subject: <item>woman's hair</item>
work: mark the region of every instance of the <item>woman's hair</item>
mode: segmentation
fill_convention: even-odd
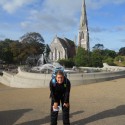
[[[58,70],[56,74],[56,76],[59,75],[65,76],[64,75],[63,71],[59,70]]]

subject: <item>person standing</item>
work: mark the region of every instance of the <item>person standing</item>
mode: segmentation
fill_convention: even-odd
[[[62,114],[63,118],[63,124],[66,125],[70,125],[69,115],[70,107],[69,101],[70,95],[70,90],[71,86],[70,82],[66,76],[65,78],[64,72],[60,70],[59,69],[56,73],[55,79],[55,83],[54,84],[52,79],[50,82],[50,89],[51,105],[51,124],[49,125],[57,125],[58,113],[60,104],[61,102],[61,106],[63,115]]]

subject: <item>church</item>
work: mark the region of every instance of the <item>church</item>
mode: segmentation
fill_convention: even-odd
[[[75,56],[76,52],[77,45],[75,45],[75,42],[67,38],[62,38],[55,36],[55,37],[51,43],[50,46],[50,51],[51,49],[50,56],[50,60],[55,61],[62,59],[66,59],[73,58]],[[89,51],[89,39],[88,24],[86,10],[85,0],[83,0],[82,3],[82,12],[80,20],[80,25],[78,35],[78,46],[82,47],[83,48],[88,51]]]
[[[51,43],[50,46],[51,51],[50,54],[50,60],[55,61],[59,60],[60,59],[66,59],[73,58],[76,52],[76,47],[73,41],[67,38],[60,38],[56,36],[55,37]]]

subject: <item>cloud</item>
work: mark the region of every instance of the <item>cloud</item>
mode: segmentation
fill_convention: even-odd
[[[30,11],[30,15],[26,21],[21,22],[21,26],[23,29],[29,27],[31,28],[29,29],[35,29],[43,31],[55,32],[59,32],[70,31],[74,28],[77,30],[78,27],[77,26],[79,22],[77,15],[77,13],[81,11],[81,1],[77,2],[78,1],[72,2],[72,0],[45,0],[43,4],[42,5],[41,9],[37,10],[34,10],[34,9]]]
[[[80,16],[81,10],[81,6],[82,2],[83,1],[79,0],[72,2],[72,0],[45,0],[41,3],[38,4],[42,7],[36,10],[36,9],[29,10],[30,13],[28,18],[25,20],[21,22],[21,27],[24,29],[35,29],[40,31],[57,32],[69,32],[74,30],[78,30],[78,27],[80,19],[77,17]],[[125,2],[125,0],[120,0],[120,3],[119,0],[86,0],[86,4],[89,10],[90,9],[98,9],[110,3],[115,4],[120,4]],[[90,28],[90,31],[95,32],[103,32],[107,30],[108,29],[96,27],[92,27],[94,28]]]
[[[3,9],[9,13],[13,13],[14,12],[21,7],[28,4],[32,2],[34,0],[0,0],[0,7],[1,5]]]
[[[63,12],[65,8],[67,11],[67,12],[71,14],[70,12],[76,11],[76,9],[78,10],[81,6],[82,1],[81,0],[73,1],[72,3],[72,0],[36,0],[38,1],[34,0],[0,0],[0,5],[5,11],[9,13],[13,13],[17,10],[24,6],[31,4],[35,6],[39,3],[38,2],[41,4],[42,2],[43,4],[44,9],[53,10],[51,11],[55,13],[58,12]],[[118,5],[116,4],[121,4],[125,3],[125,0],[86,0],[86,4],[89,9],[99,9],[108,4],[113,4]],[[58,9],[58,11],[54,11],[57,9]]]

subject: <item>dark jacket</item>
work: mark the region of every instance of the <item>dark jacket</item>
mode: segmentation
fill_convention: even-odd
[[[51,94],[50,92],[50,96],[54,101],[55,102],[59,102],[60,99],[61,101],[62,97],[64,99],[64,103],[69,103],[70,89],[71,85],[69,80],[66,78],[64,78],[64,82],[61,84],[56,83],[54,86],[51,79],[50,84],[50,90]]]

